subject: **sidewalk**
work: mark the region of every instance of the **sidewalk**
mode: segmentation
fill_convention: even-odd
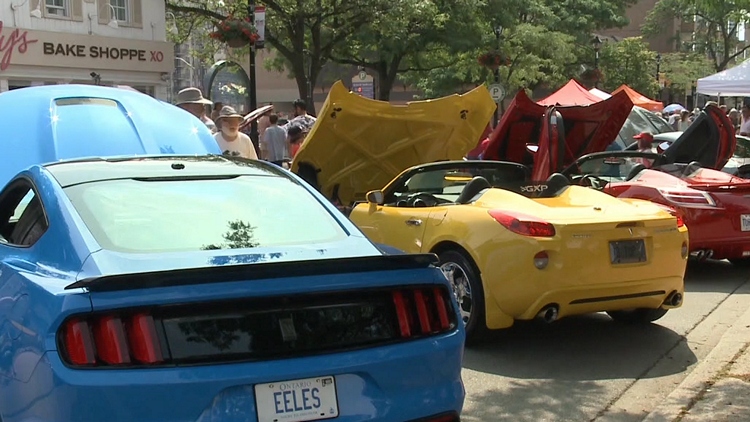
[[[717,345],[704,360],[700,362],[686,379],[666,398],[665,402],[649,414],[642,422],[739,422],[750,421],[750,308],[725,333]]]

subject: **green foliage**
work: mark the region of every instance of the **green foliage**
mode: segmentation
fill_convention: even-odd
[[[482,4],[480,0],[392,0],[386,13],[376,14],[370,24],[363,26],[344,43],[339,44],[334,51],[334,61],[343,64],[361,66],[377,73],[379,90],[378,99],[387,100],[397,76],[407,72],[427,71],[448,66],[456,62],[455,55],[473,47],[476,39],[481,36],[481,17],[478,13]]]
[[[575,60],[575,44],[572,36],[558,32],[550,31],[544,26],[525,23],[504,31],[503,36],[500,41],[500,50],[511,59],[511,65],[499,67],[499,77],[510,97],[519,89],[534,87],[542,83],[558,86],[568,80],[566,69],[568,64]],[[479,64],[477,59],[486,49],[476,48],[456,56],[456,62],[449,67],[423,72],[410,74],[405,79],[424,91],[426,99],[460,92],[469,86],[494,82],[493,72]]]
[[[228,224],[229,230],[222,235],[226,243],[215,245],[217,244],[210,244],[202,247],[203,250],[238,249],[245,248],[254,248],[260,245],[255,239],[254,234],[255,227],[250,224],[237,219],[236,221],[229,221]]]
[[[601,51],[600,62],[600,67],[604,76],[604,80],[602,86],[604,90],[612,91],[624,84],[645,95],[654,98],[658,93],[659,87],[656,78],[656,53],[650,50],[641,37],[631,37],[616,43],[605,43]]]
[[[660,69],[668,83],[684,87],[689,90],[693,83],[699,79],[714,73],[714,63],[703,54],[688,52],[680,52],[676,53],[663,54]]]
[[[715,71],[720,71],[725,69],[744,53],[750,46],[745,46],[737,39],[737,27],[734,23],[748,21],[747,11],[750,11],[750,0],[660,0],[649,14],[642,29],[644,34],[648,36],[662,35],[665,27],[669,27],[675,18],[692,25],[695,21],[693,38],[683,41],[676,37],[675,41],[681,51],[689,51],[708,55],[713,62]]]

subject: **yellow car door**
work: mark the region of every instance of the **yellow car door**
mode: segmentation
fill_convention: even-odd
[[[431,210],[431,208],[424,207],[418,208],[411,208],[370,204],[360,204],[350,213],[350,218],[363,232],[371,241],[388,245],[410,253],[420,252],[422,247],[422,241]]]

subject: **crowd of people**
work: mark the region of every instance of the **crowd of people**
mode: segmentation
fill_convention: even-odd
[[[750,98],[745,98],[740,111],[735,108],[729,109],[727,105],[720,105],[714,101],[707,102],[706,105],[713,105],[719,107],[728,117],[734,126],[737,135],[750,136]],[[670,113],[657,113],[669,123],[675,131],[685,131],[699,114],[701,111],[698,107],[691,112],[685,109],[675,110]]]
[[[217,143],[225,155],[237,156],[249,159],[262,159],[283,167],[293,159],[317,119],[313,116],[307,113],[307,104],[302,100],[296,100],[293,104],[294,110],[292,119],[285,119],[269,107],[267,111],[257,118],[258,142],[254,142],[249,135],[253,123],[248,121],[231,106],[215,103],[203,96],[201,90],[194,87],[182,89],[178,94],[175,105],[193,114],[211,130]],[[207,107],[212,107],[211,117],[208,114]]]

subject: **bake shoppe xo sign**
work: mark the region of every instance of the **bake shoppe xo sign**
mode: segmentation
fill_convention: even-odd
[[[76,34],[35,31],[5,27],[0,20],[0,72],[11,70],[13,65],[26,66],[42,66],[75,68],[125,70],[152,72],[172,72],[174,64],[173,44],[167,42],[126,39]]]
[[[107,59],[120,60],[137,60],[143,62],[147,61],[156,62],[163,62],[164,58],[163,52],[156,50],[151,51],[128,48],[115,48],[106,46],[96,45],[87,46],[83,44],[69,44],[45,42],[43,45],[43,50],[45,55],[72,57],[86,57]],[[151,55],[147,60],[147,54]]]

